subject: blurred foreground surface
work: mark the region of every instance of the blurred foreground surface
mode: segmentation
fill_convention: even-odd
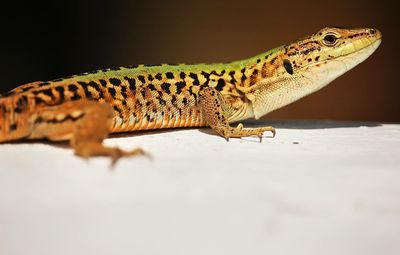
[[[0,144],[0,254],[142,254],[386,254],[400,254],[400,124],[390,124],[316,121],[285,121],[271,123],[278,128],[275,139],[265,138],[261,144],[257,138],[233,139],[229,142],[210,134],[208,129],[197,129],[145,132],[109,139],[107,144],[129,148],[141,146],[152,154],[153,159],[141,158],[122,159],[111,172],[109,159],[99,158],[86,161],[74,156],[72,150],[41,143]]]

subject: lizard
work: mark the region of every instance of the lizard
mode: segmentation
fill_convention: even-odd
[[[103,140],[113,133],[141,130],[187,127],[210,127],[218,134],[226,139],[250,136],[258,136],[261,140],[263,133],[269,131],[275,136],[275,129],[270,126],[254,128],[246,128],[240,123],[235,127],[230,124],[252,118],[258,119],[270,112],[284,106],[320,89],[370,56],[380,46],[382,35],[377,29],[367,28],[347,29],[328,26],[309,36],[246,59],[232,62],[211,64],[142,65],[104,69],[48,81],[38,81],[22,85],[12,90],[0,98],[0,144],[22,139],[47,139],[51,141],[68,141],[76,155],[86,158],[93,156],[109,156],[115,161],[122,157],[145,154],[144,149],[138,148],[129,151],[103,145]]]

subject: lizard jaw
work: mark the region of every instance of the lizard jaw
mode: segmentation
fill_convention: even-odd
[[[311,83],[306,86],[312,86],[310,93],[322,88],[338,77],[342,75],[356,66],[368,58],[379,46],[381,42],[381,37],[375,41],[369,45],[361,49],[350,54],[344,55],[337,58],[318,63],[308,66],[304,72],[304,77]]]

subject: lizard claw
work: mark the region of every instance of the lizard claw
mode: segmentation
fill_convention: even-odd
[[[270,130],[272,133],[272,138],[274,138],[276,134],[276,132],[275,128],[273,128]]]
[[[144,151],[143,149],[139,148],[134,149],[130,151],[125,151],[118,148],[115,148],[114,152],[111,156],[110,154],[112,160],[111,163],[111,167],[114,167],[119,160],[120,159],[123,157],[138,156],[138,155],[147,157],[148,158],[151,160],[152,159],[151,155]]]

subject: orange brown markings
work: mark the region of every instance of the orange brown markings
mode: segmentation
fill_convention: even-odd
[[[169,121],[168,115],[163,111],[156,114],[155,113],[156,119],[154,120],[154,124],[152,128],[155,129],[165,128],[166,123]]]
[[[116,93],[117,93],[115,88],[113,87],[109,87],[107,88],[108,94],[112,99],[116,99]]]
[[[33,86],[27,86],[22,88],[21,87],[21,92],[24,92],[29,91],[37,87]]]
[[[169,128],[174,127],[175,120],[175,116],[170,107],[168,107],[165,111],[164,115],[162,119],[162,124],[160,128]]]
[[[58,93],[59,102],[64,102],[65,100],[65,88],[62,86],[58,86],[56,87],[55,88],[55,89]]]
[[[79,114],[74,115],[70,114],[64,115],[59,115],[52,118],[46,119],[45,118],[41,116],[36,118],[34,122],[34,124],[40,124],[44,123],[53,124],[60,124],[67,121],[71,121],[74,122],[80,119],[84,116],[84,114],[83,112],[79,112]]]
[[[250,78],[250,85],[253,84],[253,85],[257,82],[259,78],[265,78],[273,76],[274,72],[280,67],[281,63],[281,61],[280,56],[274,56],[269,62],[268,60],[264,62],[260,68],[261,69],[255,69],[249,78]],[[236,91],[239,92],[240,94],[240,91]]]
[[[133,111],[135,115],[135,122],[133,127],[136,129],[139,129],[142,125],[144,119],[143,116],[144,116],[143,111],[143,105],[140,100],[136,98],[136,100],[134,104],[134,111]]]
[[[162,119],[158,126],[156,127],[161,129],[163,128],[167,128],[168,123],[170,120],[169,116],[164,111],[162,115]]]
[[[127,88],[127,87],[123,85],[121,86],[120,87],[120,91],[122,98],[121,103],[125,106],[127,105],[126,100],[128,99]]]
[[[254,85],[257,81],[258,79],[258,75],[259,71],[258,69],[254,69],[250,77],[250,86]]]
[[[51,84],[51,82],[47,81],[46,82],[42,82],[38,84],[39,87],[43,87]]]
[[[267,62],[264,62],[261,69],[261,74],[262,78],[266,78],[268,73],[267,70]]]
[[[79,89],[77,85],[73,84],[69,84],[67,87],[68,94],[70,95],[70,100],[74,101],[76,100],[80,100],[82,97],[79,92]]]
[[[121,108],[115,104],[113,106],[114,113],[116,113],[115,116],[120,117],[122,120],[123,118],[123,113]]]
[[[3,121],[5,120],[7,115],[6,115],[8,111],[7,110],[5,101],[4,103],[1,103],[0,106],[0,111],[1,117]]]
[[[185,110],[183,120],[182,126],[190,126],[191,124],[191,117],[192,109],[190,108],[185,108]]]
[[[41,105],[47,103],[40,97],[35,97],[34,100],[36,106]]]
[[[9,128],[9,132],[13,132],[17,130],[18,125],[15,123],[11,124],[10,124]]]
[[[145,122],[146,126],[145,129],[151,129],[153,128],[155,124],[154,120],[154,116],[151,116],[149,111],[146,115],[145,121],[147,122]]]
[[[8,139],[7,134],[7,128],[9,125],[10,118],[9,117],[8,113],[10,112],[7,106],[9,106],[9,101],[8,99],[4,99],[0,101],[0,141],[3,141]]]
[[[29,105],[28,103],[28,99],[26,95],[21,95],[16,101],[14,111],[16,113],[22,113],[27,111]]]
[[[102,89],[98,83],[94,81],[90,81],[88,84],[89,91],[90,89],[93,95],[94,93],[95,95],[94,99],[99,99],[104,98],[103,90]]]
[[[171,101],[171,104],[175,107],[177,107],[176,102],[177,100],[176,95],[172,95],[171,98],[170,103]]]
[[[42,83],[42,81],[35,81],[37,82],[33,82],[22,85],[6,93],[4,96],[10,96],[14,94],[23,93],[29,91],[30,91],[39,87],[38,85]]]
[[[46,88],[48,89],[43,89],[32,91],[32,93],[35,97],[35,101],[37,105],[42,104],[44,103],[48,105],[51,104],[56,104],[58,100],[57,99],[52,88]]]
[[[90,100],[95,99],[103,98],[103,94],[102,91],[97,83],[93,81],[91,81],[87,83],[82,81],[78,81],[78,83],[84,91],[85,95],[86,98]]]

